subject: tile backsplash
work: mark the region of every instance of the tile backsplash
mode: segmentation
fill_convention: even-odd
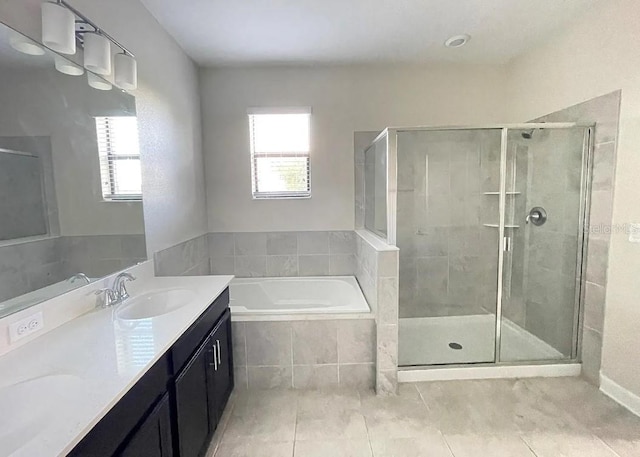
[[[208,238],[212,274],[233,274],[239,277],[318,276],[341,275],[354,275],[356,270],[355,254],[356,250],[356,239],[354,231],[312,231],[310,232],[243,232],[209,233]]]

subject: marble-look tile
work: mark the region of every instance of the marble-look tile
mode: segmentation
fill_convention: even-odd
[[[374,363],[356,364],[341,364],[339,366],[339,382],[341,386],[368,389],[373,388],[375,383],[375,367]]]
[[[360,412],[360,405],[359,394],[357,390],[332,389],[324,391],[312,391],[302,392],[299,398],[297,416],[296,441],[311,440],[356,439],[368,439],[364,418]]]
[[[582,434],[556,433],[542,433],[524,434],[523,439],[537,457],[555,457],[559,456],[568,457],[619,457],[616,453],[597,437],[586,432]]]
[[[590,239],[588,245],[586,275],[587,281],[600,285],[606,285],[606,281],[607,277],[606,273],[608,262],[609,243],[607,241],[596,239]]]
[[[613,185],[613,178],[615,163],[615,154],[616,142],[609,142],[611,143],[601,144],[594,147],[594,159],[592,181],[592,190],[596,191],[611,190]]]
[[[294,457],[325,457],[329,456],[334,457],[371,457],[372,455],[368,440],[363,439],[359,440],[334,440],[304,441],[296,442],[294,453]]]
[[[377,346],[376,365],[378,370],[393,370],[397,369],[398,363],[398,325],[394,324],[378,324],[377,329]]]
[[[268,255],[297,255],[298,251],[298,242],[297,233],[291,232],[276,232],[267,234],[266,249]]]
[[[330,275],[334,276],[351,276],[355,274],[356,266],[356,259],[354,254],[331,254],[330,257]]]
[[[338,364],[329,364],[327,365],[293,365],[293,387],[296,389],[323,389],[339,385]]]
[[[213,457],[292,457],[294,444],[292,441],[287,442],[267,443],[256,441],[242,441],[244,442],[224,443],[219,446]]]
[[[246,322],[247,364],[251,366],[291,366],[291,322]]]
[[[473,457],[480,456],[503,457],[536,457],[523,440],[518,434],[500,435],[478,435],[468,434],[466,435],[445,435],[445,439],[449,446],[455,457]]]
[[[398,267],[399,251],[381,251],[377,253],[377,277],[396,277],[398,274]]]
[[[246,366],[234,366],[234,389],[239,392],[246,391],[248,388],[248,371]]]
[[[295,321],[291,323],[292,332],[293,356],[293,365],[314,365],[321,364],[338,363],[338,344],[337,340],[338,328],[338,321],[319,320],[313,321]]]
[[[399,316],[398,277],[386,277],[378,279],[377,307],[378,309],[378,321],[382,324],[397,324]]]
[[[209,252],[211,257],[217,257],[234,256],[234,237],[233,233],[208,233]]]
[[[215,275],[228,274],[235,274],[235,257],[231,256],[225,257],[212,257],[210,261],[211,263],[211,274]]]
[[[589,239],[591,240],[598,239],[607,241],[611,236],[611,230],[613,207],[613,194],[609,191],[593,191],[591,194],[591,202],[589,218]]]
[[[250,256],[267,255],[267,237],[266,233],[259,232],[253,233],[248,232],[246,233],[234,233],[235,253],[236,256]]]
[[[328,276],[330,273],[330,255],[299,255],[299,272],[300,276]]]
[[[389,396],[396,395],[398,390],[398,380],[397,369],[382,370],[378,369],[376,372],[376,393],[381,396]]]
[[[234,274],[239,277],[262,277],[266,276],[267,265],[267,256],[261,255],[252,256],[236,256],[235,259]]]
[[[584,302],[584,326],[602,333],[604,320],[605,295],[606,291],[604,287],[588,282],[586,282],[586,286]]]
[[[602,335],[598,332],[586,327],[583,329],[582,342],[582,375],[588,380],[595,385],[599,385],[600,381],[600,372],[602,353]]]
[[[293,387],[293,372],[291,366],[248,366],[248,383],[249,389],[264,389],[287,388]]]
[[[234,366],[244,366],[247,364],[246,349],[246,327],[244,322],[232,322],[232,342],[233,358]]]
[[[355,232],[351,231],[334,231],[329,233],[329,250],[331,254],[355,254],[356,249],[355,240]]]
[[[298,255],[323,254],[329,254],[329,232],[323,232],[320,231],[316,232],[298,232]]]
[[[338,359],[340,364],[349,363],[364,363],[375,362],[375,353],[376,341],[375,322],[372,320],[342,320],[338,322]]]
[[[294,255],[268,255],[266,259],[266,275],[270,277],[293,277],[298,276],[298,257]]]
[[[262,442],[273,442],[294,441],[296,419],[295,414],[283,414],[275,409],[274,411],[242,416],[233,414],[230,419],[224,432],[221,446],[226,444],[255,441]]]
[[[387,439],[384,437],[371,437],[371,445],[374,457],[453,457],[444,439],[440,433],[436,432],[425,432],[424,436],[407,438]],[[486,457],[493,456],[490,454],[485,454]],[[475,454],[476,457],[482,454]]]

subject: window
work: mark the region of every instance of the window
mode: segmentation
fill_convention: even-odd
[[[141,200],[142,196],[141,185],[141,169],[138,138],[137,118],[133,116],[121,116],[117,117],[95,117],[100,164],[101,181],[103,198],[109,201],[120,201]]]
[[[301,198],[310,197],[310,109],[298,109],[270,110],[255,109],[249,111],[252,184],[253,197],[257,199],[268,198]]]

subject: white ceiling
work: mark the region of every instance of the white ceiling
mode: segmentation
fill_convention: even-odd
[[[426,62],[441,61],[503,63],[553,36],[567,24],[600,0],[141,0],[154,16],[197,62],[204,65],[237,64],[323,63]],[[465,47],[457,49],[444,48],[443,43],[451,35],[468,33],[473,37]]]

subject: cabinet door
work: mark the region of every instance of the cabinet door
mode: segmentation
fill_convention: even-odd
[[[177,378],[175,385],[177,421],[179,440],[180,457],[197,457],[206,443],[209,432],[209,422],[207,376],[208,363],[213,351],[210,340],[206,340]]]
[[[120,457],[173,457],[173,450],[171,432],[171,426],[170,411],[168,395],[165,395],[158,405],[134,433],[127,443],[122,451],[117,454]]]
[[[211,344],[214,356],[214,365],[209,367],[208,379],[210,422],[210,431],[214,431],[223,412],[234,385],[233,372],[233,362],[231,346],[231,328],[230,311],[227,310],[214,329],[210,337]]]

